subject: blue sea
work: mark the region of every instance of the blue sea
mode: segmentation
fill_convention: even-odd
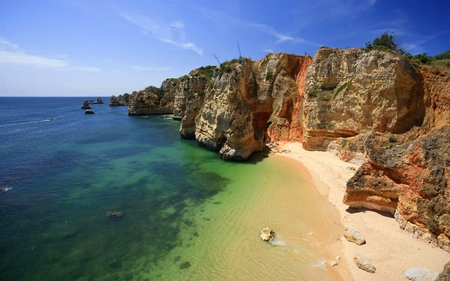
[[[30,98],[0,97],[0,280],[250,280],[254,278],[261,280],[319,280],[334,280],[324,265],[325,255],[318,245],[333,238],[326,235],[314,237],[306,234],[314,230],[314,217],[323,213],[325,225],[329,213],[333,211],[325,199],[308,186],[303,176],[293,170],[292,165],[284,166],[286,162],[276,157],[255,156],[247,163],[223,162],[216,153],[199,147],[195,141],[180,139],[178,121],[152,116],[147,120],[136,116],[128,116],[127,107],[110,107],[108,97],[103,98],[105,104],[92,104],[94,114],[88,115],[80,108],[85,98],[75,97]],[[298,196],[308,198],[308,203],[293,205],[294,210],[274,209],[265,215],[261,205],[283,196],[294,192],[305,192]],[[278,226],[279,238],[274,244],[263,243],[259,238],[259,230],[268,225]],[[298,239],[291,238],[288,231],[296,231]],[[108,211],[117,212],[122,216],[107,216]]]

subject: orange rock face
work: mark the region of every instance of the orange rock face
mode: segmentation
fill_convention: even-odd
[[[345,204],[355,207],[364,207],[393,213],[401,228],[415,236],[444,249],[450,252],[450,73],[441,70],[422,67],[420,70],[423,75],[424,83],[424,94],[425,116],[422,126],[414,128],[404,134],[405,140],[397,142],[395,138],[386,134],[369,134],[364,144],[364,150],[366,154],[366,161],[347,184],[347,189],[344,199]],[[400,139],[403,135],[397,135]]]

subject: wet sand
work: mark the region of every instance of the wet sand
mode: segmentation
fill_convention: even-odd
[[[347,181],[355,172],[349,167],[357,168],[357,166],[340,160],[330,152],[305,151],[300,143],[284,143],[279,146],[280,151],[286,151],[278,154],[298,161],[304,165],[312,178],[315,186],[319,192],[327,197],[329,201],[336,209],[344,226],[356,228],[365,238],[367,243],[361,246],[348,242],[344,237],[340,238],[339,243],[342,247],[343,260],[347,261],[348,269],[355,281],[398,280],[406,280],[405,271],[414,267],[421,267],[440,272],[450,257],[448,252],[416,239],[403,232],[390,214],[384,214],[368,210],[350,211],[342,201]],[[361,270],[353,263],[353,257],[361,253],[371,260],[376,269],[376,273],[372,274]],[[346,266],[341,263],[335,267]]]

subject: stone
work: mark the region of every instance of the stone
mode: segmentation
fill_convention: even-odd
[[[415,281],[434,281],[437,277],[439,273],[425,268],[419,267],[414,267],[416,268],[411,268],[405,271],[405,275],[408,280]]]
[[[344,237],[350,242],[354,243],[358,245],[362,245],[366,243],[364,236],[357,230],[355,229],[350,227],[346,227],[344,234]]]
[[[359,268],[370,273],[374,273],[376,272],[376,268],[372,265],[371,261],[363,255],[359,254],[355,256],[353,260],[354,262],[357,266]]]
[[[445,265],[443,270],[437,277],[434,281],[449,281],[450,279],[450,259]]]
[[[96,101],[97,104],[103,104],[103,101],[101,97],[98,97]]]
[[[82,109],[91,109],[91,108],[90,104],[88,100],[85,100],[81,108]]]
[[[91,109],[86,109],[85,112],[85,114],[95,114],[95,112]]]
[[[272,241],[275,237],[275,233],[271,228],[265,227],[267,228],[262,229],[260,233],[260,236],[263,241]]]

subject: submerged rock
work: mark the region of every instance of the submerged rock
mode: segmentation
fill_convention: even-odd
[[[95,112],[94,111],[90,109],[86,109],[85,114],[95,114]]]
[[[271,241],[273,240],[275,236],[275,232],[270,228],[267,227],[267,228],[262,229],[260,233],[260,236],[263,241]]]
[[[187,261],[182,263],[181,263],[179,267],[181,269],[186,269],[190,267],[191,267],[191,265],[189,261]]]
[[[123,216],[123,212],[113,211],[115,212],[108,211],[107,214],[107,216],[112,217],[121,217]]]

